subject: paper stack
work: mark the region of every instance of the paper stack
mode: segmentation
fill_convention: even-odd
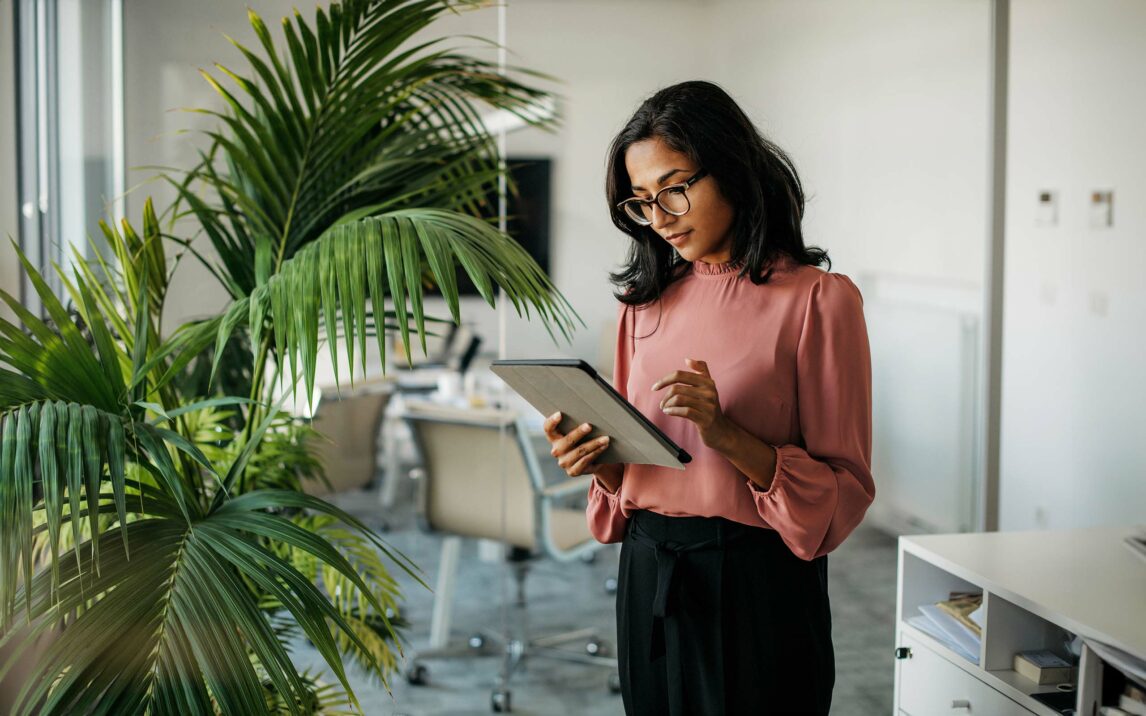
[[[908,623],[938,640],[953,651],[974,664],[978,664],[981,644],[982,625],[978,620],[981,614],[982,594],[960,594],[951,594],[950,599],[934,604],[922,605],[918,607],[920,614],[907,618]]]

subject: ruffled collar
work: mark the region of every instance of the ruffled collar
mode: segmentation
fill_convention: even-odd
[[[732,262],[714,263],[707,263],[699,260],[692,262],[692,269],[693,273],[699,276],[720,276],[730,274],[738,271],[742,268],[741,264]]]

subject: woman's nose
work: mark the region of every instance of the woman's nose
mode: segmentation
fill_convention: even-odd
[[[660,227],[670,225],[676,221],[678,217],[666,211],[658,204],[654,203],[651,208],[652,212],[652,218],[651,223],[654,229],[659,230]]]

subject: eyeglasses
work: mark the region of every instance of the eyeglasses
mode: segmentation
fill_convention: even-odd
[[[624,210],[628,217],[638,224],[644,226],[651,225],[653,218],[653,206],[655,202],[663,211],[674,216],[681,216],[687,214],[691,207],[686,191],[690,187],[708,174],[707,170],[701,169],[682,183],[668,185],[659,190],[652,199],[643,199],[639,197],[632,197],[618,204],[617,208]]]

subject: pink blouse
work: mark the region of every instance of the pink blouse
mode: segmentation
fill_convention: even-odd
[[[870,355],[861,294],[849,277],[783,260],[767,284],[755,285],[729,264],[694,263],[685,276],[668,286],[659,302],[638,310],[620,303],[614,382],[616,389],[694,458],[683,471],[649,465],[624,464],[621,488],[612,495],[595,480],[590,490],[587,515],[591,532],[600,542],[621,542],[629,516],[642,508],[670,516],[720,516],[744,524],[775,529],[794,554],[807,561],[831,551],[860,523],[876,492],[871,472],[871,374]],[[668,388],[652,393],[652,384],[674,370],[687,370],[686,357],[706,361],[719,394],[723,414],[752,435],[776,448],[778,465],[770,489],[762,491],[721,454],[703,444],[693,423],[682,417],[665,415],[658,406]]]

